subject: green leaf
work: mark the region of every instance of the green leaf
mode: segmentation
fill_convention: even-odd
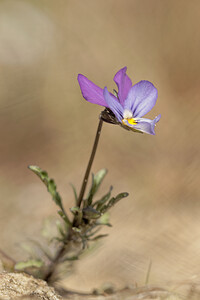
[[[27,167],[36,174],[43,182],[46,186],[48,191],[51,195],[53,199],[57,206],[59,206],[61,210],[65,216],[65,221],[67,224],[71,224],[69,220],[62,204],[62,200],[58,192],[57,193],[57,188],[55,183],[53,179],[49,178],[48,173],[40,168],[41,167],[31,165],[31,166]]]
[[[83,217],[86,219],[90,219],[88,220],[92,219],[96,219],[100,217],[101,215],[101,213],[92,207],[90,206],[89,206],[83,209]]]
[[[82,213],[82,210],[77,206],[75,207],[71,207],[70,210],[73,214]]]
[[[113,197],[109,200],[108,204],[103,207],[102,210],[103,213],[107,211],[107,210],[113,206],[122,199],[128,196],[129,194],[125,192],[123,193],[121,193],[116,196],[117,197]]]
[[[117,196],[112,198],[109,202],[108,205],[111,206],[115,205],[117,202],[126,197],[129,195],[127,192],[123,192],[125,193],[121,193],[117,195]]]
[[[72,184],[70,184],[73,190],[74,195],[76,203],[77,206],[78,201],[78,197],[75,186]]]
[[[101,211],[101,210],[106,202],[108,201],[111,195],[111,193],[113,188],[111,185],[109,192],[105,195],[99,200],[94,203],[93,206],[97,211]]]
[[[57,188],[55,183],[53,179],[49,179],[47,186],[49,193],[51,194],[53,199],[57,205],[61,208],[62,208],[62,201],[60,196],[56,189]]]
[[[113,226],[109,223],[109,213],[107,212],[105,212],[96,222],[97,225],[105,225],[111,227]]]
[[[65,213],[61,210],[59,211],[58,212],[58,213],[64,221],[67,229],[69,228],[70,222],[68,218]]]
[[[69,257],[65,257],[60,261],[63,262],[68,261],[72,261],[79,260],[79,257],[76,255]]]
[[[42,170],[42,169],[36,166],[29,166],[28,168],[32,171],[43,181],[52,197],[55,203],[61,208],[62,206],[61,198],[57,191],[56,190],[56,185],[53,179],[50,179],[47,172]]]
[[[56,224],[58,231],[60,234],[62,238],[66,238],[66,234],[64,230],[60,221],[58,220],[57,219]]]
[[[82,209],[81,209],[78,207],[73,207],[69,209],[71,210],[70,211],[74,214],[75,218],[74,216],[74,225],[76,225],[78,227],[81,223],[83,215]]]
[[[102,234],[98,235],[95,237],[91,239],[90,240],[90,241],[94,241],[99,239],[102,238],[106,237],[109,235],[107,234]]]
[[[24,270],[24,269],[32,267],[39,268],[43,265],[43,262],[39,260],[34,260],[33,259],[23,262],[19,262],[15,264],[15,270]]]
[[[90,229],[92,230],[87,230],[84,235],[85,238],[88,239],[89,239],[97,234],[97,232],[98,232],[102,229],[99,228],[97,224],[94,224],[91,229],[91,226]]]
[[[107,173],[107,170],[106,169],[102,169],[99,171],[94,175],[93,176],[92,181],[92,185],[88,195],[87,200],[86,206],[90,206],[92,203],[93,198],[96,192],[98,191],[99,187],[101,184],[104,178]]]

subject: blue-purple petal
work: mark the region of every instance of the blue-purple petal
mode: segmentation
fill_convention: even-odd
[[[141,132],[153,135],[155,135],[155,130],[154,130],[156,123],[160,120],[161,116],[162,115],[158,115],[154,120],[152,120],[144,118],[136,118],[134,119],[138,122],[136,123],[138,124],[134,125],[134,129],[141,131]]]
[[[103,93],[105,100],[107,104],[106,106],[110,108],[115,115],[119,122],[121,122],[123,114],[123,108],[121,104],[120,104],[115,96],[108,92],[107,87],[105,87],[103,91]]]
[[[124,104],[124,108],[132,111],[134,117],[141,117],[143,116],[151,110],[154,106],[156,102],[158,94],[157,90],[151,82],[147,81],[140,81],[132,87]]]
[[[130,78],[126,74],[127,67],[124,67],[117,72],[114,77],[114,80],[118,87],[118,97],[121,104],[123,105],[126,98],[127,98],[129,91],[130,90],[132,86],[132,82]]]
[[[78,76],[78,80],[81,90],[82,94],[85,99],[91,103],[97,104],[105,107],[109,106],[106,104],[103,94],[103,89],[99,87],[96,85],[86,77],[84,75],[80,74]]]
[[[154,120],[152,120],[144,118],[134,118],[134,119],[137,123],[136,125],[132,125],[128,123],[128,120],[125,120],[123,121],[128,127],[133,129],[133,131],[135,130],[140,132],[149,134],[154,135],[155,135],[155,130],[154,130],[156,123],[160,120],[161,116],[162,115],[158,115]]]

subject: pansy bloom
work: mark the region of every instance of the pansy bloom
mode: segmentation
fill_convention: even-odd
[[[112,123],[119,124],[124,128],[138,132],[150,134],[155,135],[154,129],[155,125],[160,119],[161,115],[159,115],[153,120],[148,119],[142,117],[147,113],[153,108],[156,102],[158,94],[157,90],[151,82],[143,80],[139,82],[132,86],[132,82],[126,73],[127,67],[124,67],[117,72],[114,77],[114,80],[118,88],[118,93],[114,89],[114,94],[108,92],[107,87],[103,89],[96,85],[83,75],[81,74],[78,75],[78,80],[81,90],[83,97],[88,101],[92,103],[97,104],[106,108],[102,115],[103,120]]]

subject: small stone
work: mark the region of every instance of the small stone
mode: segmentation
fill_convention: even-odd
[[[48,286],[46,282],[42,280],[38,279],[36,279],[30,275],[23,273],[15,273],[1,272],[0,275],[0,299],[6,300],[15,299],[23,299],[27,300],[29,299],[36,300],[34,299],[51,300],[61,300],[62,298],[58,295],[56,293],[54,289],[54,288]]]

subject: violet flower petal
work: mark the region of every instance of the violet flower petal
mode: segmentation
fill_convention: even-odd
[[[123,108],[122,106],[118,101],[116,97],[108,92],[107,87],[105,87],[103,93],[105,100],[107,104],[106,106],[110,108],[115,115],[119,122],[121,122],[123,114]]]
[[[151,110],[154,106],[156,102],[158,94],[157,90],[151,82],[143,80],[134,85],[129,92],[128,96],[124,104],[124,108],[132,111],[134,117],[141,117],[143,116]]]
[[[91,103],[101,105],[101,106],[108,107],[103,95],[103,89],[99,87],[96,85],[86,77],[84,75],[80,74],[78,76],[78,80],[81,90],[82,94],[85,99]]]
[[[135,125],[133,125],[133,128],[140,131],[148,134],[155,135],[155,131],[154,130],[156,123],[160,120],[161,116],[162,115],[158,115],[154,120],[152,120],[144,118],[135,118],[135,121],[138,123]]]
[[[126,98],[127,98],[129,91],[130,90],[132,86],[132,82],[130,78],[126,74],[127,67],[124,67],[117,72],[114,77],[114,80],[118,87],[118,97],[121,104],[123,105]]]

